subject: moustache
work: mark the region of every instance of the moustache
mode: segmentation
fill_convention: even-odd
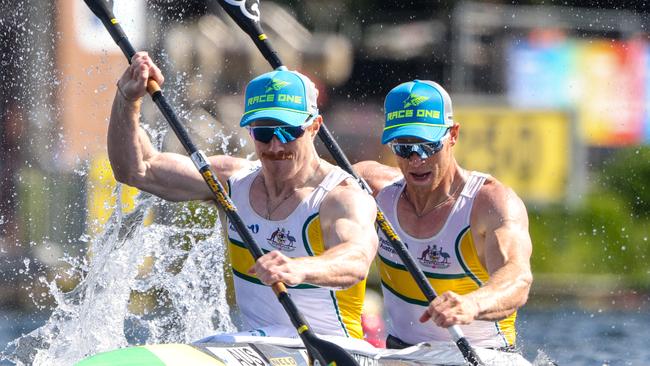
[[[282,151],[280,152],[262,152],[261,157],[261,159],[264,159],[274,161],[291,160],[295,159],[295,154],[292,152],[286,152]]]

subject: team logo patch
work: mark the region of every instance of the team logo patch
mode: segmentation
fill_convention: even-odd
[[[431,98],[428,98],[430,97],[415,95],[417,94],[411,94],[403,101],[404,105],[403,108],[407,108],[412,106],[414,107]]]
[[[278,228],[272,233],[270,237],[266,239],[268,244],[272,246],[277,249],[285,251],[292,251],[296,249],[295,244],[297,239],[289,233],[291,232],[282,228]]]
[[[268,82],[265,86],[265,92],[278,91],[283,88],[290,84],[289,82],[283,80],[277,79],[272,79],[272,80]]]
[[[442,248],[443,247],[439,248],[435,245],[432,247],[428,245],[427,247],[421,254],[417,259],[423,265],[432,268],[448,268],[450,265],[449,260],[450,256],[449,253],[443,251]]]

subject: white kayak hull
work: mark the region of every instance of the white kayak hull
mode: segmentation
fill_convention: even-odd
[[[193,365],[240,366],[308,366],[307,354],[300,339],[292,338],[241,336],[225,335],[211,338],[209,343],[198,343],[190,345],[180,344],[162,344],[133,347],[97,354],[79,362],[77,366],[96,366],[103,365],[124,366],[160,365],[169,366]],[[324,339],[340,345],[351,353],[361,366],[432,365],[465,365],[464,360],[457,347],[452,343],[441,342],[431,343],[423,343],[401,350],[392,350],[376,348],[364,341],[339,337],[323,337]],[[532,365],[519,354],[480,348],[476,348],[478,355],[486,365],[515,366],[529,366]]]

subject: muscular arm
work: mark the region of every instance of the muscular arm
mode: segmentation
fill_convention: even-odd
[[[377,195],[378,192],[389,184],[400,178],[402,174],[399,168],[384,165],[375,161],[363,161],[352,165],[357,174],[365,180],[373,191],[373,195]]]
[[[528,230],[528,220],[525,206],[513,191],[497,182],[490,182],[483,187],[475,200],[471,216],[471,226],[478,253],[490,275],[490,279],[479,289],[466,295],[460,295],[450,291],[444,293],[434,299],[419,320],[423,322],[431,319],[439,326],[446,327],[456,324],[468,324],[475,320],[483,320],[494,321],[504,319],[526,303],[532,280],[530,261],[532,246]]]
[[[119,88],[113,103],[108,131],[108,150],[109,158],[116,180],[172,201],[209,199],[213,196],[189,157],[180,154],[159,152],[153,147],[147,134],[139,125],[141,99],[146,93],[146,82],[151,77],[161,85],[165,79],[146,53],[140,52],[133,57],[131,66],[127,69],[118,82]],[[224,156],[214,156],[209,159],[215,172],[222,183],[234,172],[248,164],[247,160]]]
[[[472,215],[478,231],[479,240],[483,242],[483,256],[486,268],[490,274],[490,278],[482,288],[468,295],[478,306],[477,319],[486,320],[499,320],[508,316],[526,303],[532,282],[532,275],[530,267],[530,258],[532,251],[532,245],[528,229],[528,219],[525,207],[520,198],[510,189],[498,184],[488,184],[478,197]]]
[[[289,285],[296,285],[300,283],[307,283],[325,287],[338,288],[347,288],[366,278],[371,263],[376,253],[378,241],[374,225],[374,221],[376,214],[376,207],[372,197],[363,192],[353,181],[346,186],[339,186],[329,193],[320,208],[320,221],[325,243],[325,251],[318,256],[294,258],[289,258],[276,251],[269,253],[258,260],[254,268],[261,281],[267,284],[272,284],[276,282],[283,282]]]

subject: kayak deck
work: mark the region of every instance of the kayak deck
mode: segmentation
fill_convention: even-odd
[[[161,344],[130,347],[97,354],[78,362],[75,366],[179,366],[183,365],[206,366],[308,366],[308,355],[299,339],[268,337],[239,337],[236,342],[189,344]],[[335,342],[347,349],[361,366],[464,365],[464,360],[454,344],[445,342],[433,343],[424,343],[401,350],[377,349],[362,341],[343,338]],[[514,365],[531,366],[520,354],[502,352],[488,349],[476,348],[477,352],[486,365]]]

